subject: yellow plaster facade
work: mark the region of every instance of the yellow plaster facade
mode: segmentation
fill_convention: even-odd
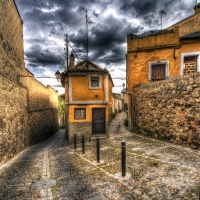
[[[164,30],[158,31],[151,31],[144,33],[140,35],[135,35],[131,34],[127,35],[127,63],[126,67],[127,79],[127,88],[129,95],[129,109],[131,106],[131,100],[133,93],[133,87],[140,83],[149,83],[153,81],[157,81],[169,78],[171,77],[184,75],[190,73],[196,72],[200,72],[200,26],[199,28],[200,20],[200,3],[194,9],[194,14],[187,18]],[[129,110],[129,119],[131,125],[131,110]]]
[[[66,139],[68,140],[69,144],[73,143],[73,138],[76,133],[78,143],[81,139],[83,134],[88,142],[94,137],[109,137],[108,132],[108,125],[110,121],[112,113],[112,90],[113,84],[112,79],[109,73],[106,69],[102,69],[90,61],[86,60],[74,66],[73,62],[74,58],[71,58],[70,65],[69,69],[65,71],[61,74],[62,80],[62,86],[65,87],[66,114]]]
[[[89,88],[90,80],[90,76],[75,76],[71,77],[72,89],[72,99],[75,101],[89,101],[87,100],[94,101],[100,101],[104,100],[105,102],[105,76],[101,75],[100,74],[99,79],[100,77],[101,87],[97,89],[91,89]]]
[[[165,64],[165,78],[173,76],[179,76],[184,74],[184,57],[197,56],[197,65],[196,70],[200,72],[200,37],[196,38],[194,33],[200,31],[199,25],[200,23],[200,3],[195,8],[195,13],[190,17],[170,27],[165,30],[161,31],[145,33],[141,35],[133,35],[131,34],[127,36],[127,79],[128,91],[131,92],[134,85],[141,83],[148,83],[151,79],[151,64],[158,64],[160,63]],[[183,38],[188,35],[188,38]],[[192,35],[190,36],[188,34]]]
[[[106,113],[105,120],[107,123],[109,120],[109,107],[112,107],[109,105],[80,105],[76,104],[78,105],[71,105],[69,108],[69,122],[81,122],[79,123],[86,122],[92,122],[92,108],[104,108],[106,109]],[[86,119],[80,120],[79,118],[78,120],[74,118],[75,114],[74,112],[75,108],[85,108],[86,110]]]

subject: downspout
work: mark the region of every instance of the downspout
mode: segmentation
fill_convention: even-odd
[[[132,129],[132,93],[130,92],[126,92],[126,94],[129,94],[130,98],[130,106],[128,107],[128,111],[130,116],[128,116],[128,130],[131,131]]]
[[[127,91],[127,53],[126,55],[126,93]]]
[[[179,46],[174,48],[174,59],[176,59],[176,49],[177,49],[181,48],[182,44],[180,45]]]
[[[127,91],[129,90],[128,89],[127,85],[128,79],[127,81],[128,77],[128,73],[127,60],[127,53],[126,56],[126,94],[129,94],[130,98],[130,105],[128,109],[129,114],[128,119],[128,128],[130,132],[132,129],[132,93]]]

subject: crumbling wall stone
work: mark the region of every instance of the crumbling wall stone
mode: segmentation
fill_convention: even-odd
[[[133,130],[139,134],[146,135],[160,139],[172,141],[178,144],[185,144],[193,148],[198,148],[200,145],[200,73],[196,73],[192,74],[163,81],[150,83],[151,84],[139,84],[133,88],[134,95],[133,100]]]

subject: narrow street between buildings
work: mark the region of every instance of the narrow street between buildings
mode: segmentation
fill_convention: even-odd
[[[141,136],[127,130],[123,123],[124,118],[126,118],[126,112],[119,112],[111,123],[109,129],[110,136],[109,140],[100,140],[100,163],[97,163],[96,152],[96,141],[92,141],[85,144],[85,154],[82,154],[81,144],[77,144],[77,149],[74,151],[74,145],[68,145],[64,136],[65,134],[64,129],[58,132],[48,140],[25,150],[0,168],[0,200],[35,200],[39,199],[48,200],[105,200],[107,199],[112,200],[116,199],[121,200],[135,199],[136,200],[179,200],[183,199],[194,200],[198,200],[198,186],[200,186],[200,151],[187,148],[163,141]],[[126,141],[126,177],[121,177],[121,141]]]

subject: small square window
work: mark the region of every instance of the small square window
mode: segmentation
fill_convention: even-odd
[[[164,64],[153,64],[151,67],[151,81],[155,81],[164,80],[165,78],[165,71],[166,65]]]
[[[74,119],[86,119],[86,109],[84,108],[75,108],[74,113]]]
[[[97,76],[91,76],[90,81],[91,79],[91,87],[99,87],[100,86],[99,81],[99,77]]]

